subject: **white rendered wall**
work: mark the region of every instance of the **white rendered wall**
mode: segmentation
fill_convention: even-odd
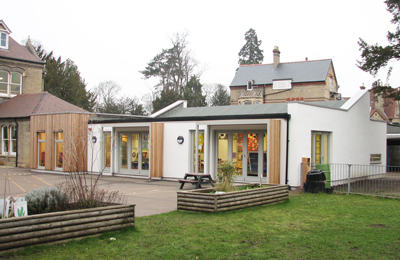
[[[196,130],[196,122],[164,122],[164,162],[163,160],[164,168],[164,178],[183,178],[185,173],[190,172],[190,165],[193,159],[191,155],[192,155],[192,150],[194,145],[191,139],[191,132]],[[177,139],[178,136],[183,136],[184,140],[183,144],[178,144]],[[204,130],[204,126],[199,126],[199,131]]]
[[[102,129],[101,125],[95,124],[89,124],[88,127],[89,127],[88,146],[88,171],[91,172],[97,173],[100,171],[102,158],[102,153],[101,149],[103,140],[102,135]],[[92,138],[94,135],[97,139],[96,143],[92,143]]]
[[[305,103],[288,103],[288,113],[291,114],[289,137],[289,151],[288,184],[294,186],[300,186],[301,163],[302,157],[311,158],[312,131],[317,131],[330,132],[330,139],[329,162],[343,164],[359,164],[370,165],[370,154],[381,154],[383,165],[386,161],[386,122],[370,120],[369,113],[369,93],[364,91],[364,93],[357,93],[355,97],[359,97],[358,103],[353,100],[346,101],[355,103],[347,110],[341,110],[324,108],[308,105]]]

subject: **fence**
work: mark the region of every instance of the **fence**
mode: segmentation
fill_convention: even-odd
[[[326,188],[332,188],[334,192],[353,194],[369,195],[392,198],[400,198],[400,166],[372,165],[342,164],[331,164],[314,165],[310,168],[316,169],[320,169],[325,172],[326,179]],[[304,177],[306,173],[302,172],[302,185],[305,181]],[[305,167],[303,167],[305,163],[302,163],[301,171],[304,171]]]

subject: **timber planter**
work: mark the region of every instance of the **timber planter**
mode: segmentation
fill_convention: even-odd
[[[190,211],[213,212],[227,211],[232,210],[267,204],[272,204],[282,202],[289,198],[289,185],[278,185],[268,184],[267,187],[257,188],[246,190],[236,191],[216,194],[212,193],[213,189],[207,189],[184,191],[177,191],[177,209],[180,210]]]
[[[16,218],[0,219],[0,252],[6,250],[19,248],[36,244],[46,243],[93,235],[108,231],[117,230],[122,228],[135,226],[135,205],[116,205],[79,210],[75,210],[34,215],[30,216]]]

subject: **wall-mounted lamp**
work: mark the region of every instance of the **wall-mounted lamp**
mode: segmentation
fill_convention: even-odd
[[[96,143],[97,142],[97,138],[98,137],[94,136],[92,138],[92,143]]]
[[[182,144],[184,141],[184,137],[182,136],[178,136],[177,139],[178,144]]]

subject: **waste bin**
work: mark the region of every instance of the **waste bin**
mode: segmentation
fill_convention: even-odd
[[[326,178],[324,172],[320,169],[317,169],[309,171],[306,177],[306,181],[304,184],[304,191],[310,193],[326,192],[325,191],[325,182]]]
[[[330,165],[328,164],[317,164],[316,167],[316,169],[319,169],[323,171],[325,175],[326,179],[325,187],[327,188],[331,188],[331,178]]]

